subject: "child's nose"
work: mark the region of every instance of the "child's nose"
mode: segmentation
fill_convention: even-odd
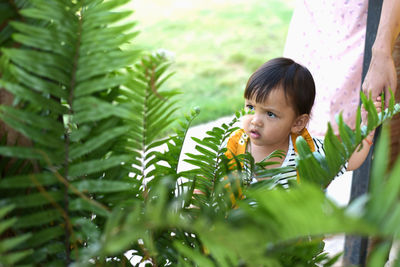
[[[260,117],[260,115],[259,117],[256,113],[254,116],[253,114],[253,117],[251,121],[251,124],[255,126],[260,126],[262,125],[262,121]]]

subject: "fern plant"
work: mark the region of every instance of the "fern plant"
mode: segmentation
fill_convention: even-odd
[[[9,7],[9,3],[16,3],[21,18],[8,24],[14,31],[12,42],[19,43],[11,49],[9,36],[2,30],[1,55],[1,73],[0,86],[14,95],[15,100],[12,106],[0,105],[0,119],[27,138],[30,143],[28,147],[8,142],[6,135],[2,137],[0,149],[1,160],[0,199],[0,265],[47,266],[91,266],[130,265],[126,251],[155,266],[225,266],[246,265],[269,266],[331,266],[336,259],[323,254],[323,234],[352,233],[381,237],[385,241],[372,253],[371,264],[381,264],[391,239],[399,239],[397,228],[399,217],[397,194],[399,179],[397,166],[390,175],[381,170],[385,144],[378,151],[371,193],[368,200],[347,208],[339,208],[321,193],[319,185],[327,182],[371,129],[393,116],[400,109],[394,103],[381,115],[377,115],[370,103],[364,99],[370,118],[365,129],[358,128],[353,132],[339,119],[343,143],[338,143],[329,132],[326,139],[327,157],[322,158],[306,149],[301,138],[297,141],[299,149],[298,165],[300,174],[304,176],[304,183],[288,191],[262,184],[249,187],[243,181],[249,173],[241,167],[241,162],[249,163],[251,173],[267,176],[280,170],[264,170],[269,161],[256,164],[249,153],[236,158],[238,168],[234,171],[225,155],[225,141],[235,129],[235,123],[242,114],[237,114],[233,121],[209,131],[204,139],[195,139],[197,154],[189,154],[187,162],[193,165],[193,170],[179,170],[183,143],[196,111],[186,117],[174,134],[162,139],[161,132],[169,127],[174,120],[176,90],[164,90],[161,85],[172,75],[167,72],[170,63],[160,54],[143,54],[139,51],[124,48],[138,34],[133,30],[135,23],[121,22],[132,13],[120,9],[128,0],[55,0],[51,0],[10,1],[1,7]],[[237,199],[236,207],[232,208],[230,196],[244,190],[245,199]],[[192,194],[196,188],[205,194]],[[317,159],[323,167],[315,168]],[[383,176],[388,178],[383,182],[377,180]],[[283,156],[278,152],[272,156]]]
[[[11,36],[15,31],[12,26],[7,22],[13,20],[21,20],[22,18],[19,13],[19,10],[25,7],[29,4],[27,0],[17,0],[13,1],[2,1],[0,8],[0,26],[0,41],[0,47],[6,46],[11,47],[14,43],[12,39]]]
[[[328,130],[324,140],[324,147],[326,156],[322,157],[318,152],[311,153],[304,139],[300,136],[296,141],[296,146],[298,143],[299,156],[296,160],[300,175],[306,179],[322,186],[322,188],[326,188],[353,153],[370,132],[386,121],[390,120],[394,115],[400,112],[400,104],[395,104],[393,92],[391,96],[389,106],[384,110],[378,114],[372,100],[367,98],[362,92],[360,94],[363,106],[368,113],[367,121],[363,127],[361,127],[361,111],[360,106],[357,110],[356,127],[354,131],[347,125],[343,121],[341,114],[337,117],[338,128],[341,140],[334,134],[331,125],[328,123]]]
[[[0,147],[2,165],[10,159],[24,161],[26,166],[16,176],[9,168],[4,170],[0,183],[1,206],[15,205],[14,209],[8,216],[18,219],[16,223],[7,229],[7,237],[27,237],[25,242],[1,252],[6,258],[20,251],[26,252],[19,264],[44,265],[64,265],[76,261],[92,249],[92,243],[99,238],[107,218],[114,207],[129,203],[142,194],[140,179],[129,178],[129,173],[138,173],[138,168],[131,165],[140,162],[148,145],[172,120],[171,114],[163,115],[164,110],[171,110],[171,101],[164,101],[176,92],[158,92],[157,88],[168,78],[163,76],[167,67],[164,58],[158,55],[143,58],[137,65],[133,64],[139,60],[140,51],[120,48],[137,35],[134,28],[135,23],[117,23],[131,15],[131,11],[114,11],[129,1],[123,0],[101,1],[53,1],[31,0],[28,8],[20,10],[24,18],[35,23],[13,21],[9,23],[16,32],[13,36],[14,41],[20,43],[20,48],[2,48],[2,75],[0,86],[15,96],[15,106],[0,106],[1,120],[21,133],[33,143],[31,147],[4,145]],[[144,95],[145,100],[138,97]]]
[[[201,208],[208,207],[212,209],[216,207],[216,202],[220,201],[221,180],[227,174],[228,168],[227,170],[228,163],[224,154],[226,150],[224,143],[234,130],[239,129],[233,125],[239,120],[241,114],[238,112],[229,124],[222,124],[221,127],[215,127],[210,131],[207,132],[207,136],[201,140],[195,137],[191,138],[198,144],[195,147],[199,154],[187,153],[189,159],[185,159],[185,161],[195,166],[195,168],[183,174],[189,179],[187,186],[198,190],[203,193],[194,195],[194,205]],[[195,203],[199,201],[202,203]]]
[[[169,193],[170,198],[176,198],[176,196],[182,196],[185,189],[185,172],[179,169],[181,161],[183,157],[183,146],[189,129],[193,121],[200,112],[198,108],[195,108],[191,110],[190,114],[185,114],[184,119],[178,121],[178,125],[173,129],[174,133],[164,140],[163,139],[152,144],[152,147],[162,143],[165,148],[160,151],[155,150],[149,153],[155,156],[149,165],[155,167],[150,173],[154,178],[149,183],[149,187],[154,187],[165,177],[170,177],[177,185],[172,187]],[[190,200],[186,200],[183,205],[186,206],[190,205],[191,201]],[[189,191],[192,192],[193,188]]]
[[[7,214],[13,210],[13,205],[5,205],[0,208],[0,234],[2,238],[0,241],[0,262],[1,266],[12,266],[25,257],[32,253],[32,249],[28,249],[24,250],[16,251],[9,253],[5,253],[11,251],[20,245],[31,237],[30,233],[23,234],[18,236],[7,236],[7,231],[11,226],[17,222],[18,218],[5,218]]]
[[[121,94],[118,98],[119,103],[128,110],[130,110],[131,115],[128,119],[128,123],[134,127],[128,134],[125,143],[121,145],[127,151],[134,153],[134,160],[129,161],[129,166],[134,166],[131,170],[137,177],[143,181],[153,178],[150,167],[154,165],[154,154],[153,150],[167,142],[169,140],[157,140],[162,132],[171,125],[175,118],[171,115],[177,110],[175,97],[180,92],[176,90],[158,90],[167,79],[171,77],[173,73],[166,74],[166,71],[170,64],[163,55],[157,54],[144,56],[135,66],[128,71],[131,78],[127,83],[125,87],[121,89]]]
[[[349,207],[338,207],[324,195],[319,186],[306,180],[299,186],[287,191],[277,187],[273,190],[266,186],[248,187],[245,192],[246,198],[237,201],[238,209],[223,209],[231,202],[226,198],[225,204],[218,200],[212,208],[223,212],[209,212],[204,208],[202,213],[194,208],[188,208],[183,205],[176,205],[175,200],[169,197],[169,188],[166,182],[155,184],[149,198],[149,202],[139,210],[132,209],[127,212],[118,211],[115,216],[110,217],[106,238],[102,244],[104,251],[111,248],[121,251],[130,249],[129,243],[139,239],[143,240],[138,254],[155,265],[170,264],[180,266],[234,266],[238,265],[277,266],[333,266],[339,255],[332,257],[323,252],[323,236],[341,233],[358,234],[381,238],[385,241],[371,253],[370,266],[382,266],[386,260],[385,256],[390,248],[390,240],[399,238],[397,228],[400,217],[397,211],[398,202],[397,195],[400,178],[397,166],[391,174],[385,174],[389,179],[381,180],[386,166],[380,161],[375,163],[370,199],[364,202],[365,195]],[[388,137],[384,132],[375,157],[387,162],[383,153],[387,153]],[[121,244],[121,237],[128,242]],[[194,200],[197,205],[203,204]],[[185,194],[191,194],[189,189]],[[216,190],[217,194],[224,192]],[[391,196],[388,202],[387,196]],[[111,233],[117,233],[114,237]]]
[[[319,235],[337,233],[356,233],[370,235],[381,235],[375,224],[353,216],[349,216],[349,212],[335,206],[321,195],[319,200],[310,192],[300,195],[290,200],[290,196],[283,192],[277,193],[277,201],[272,195],[269,184],[265,185],[260,183],[248,189],[242,187],[238,190],[245,190],[248,206],[242,204],[237,211],[228,209],[230,203],[222,191],[214,190],[218,195],[222,195],[225,201],[215,201],[210,194],[195,194],[192,203],[201,210],[198,214],[196,208],[194,212],[198,221],[205,220],[209,223],[202,229],[197,228],[187,232],[195,233],[196,240],[201,241],[204,250],[194,249],[180,244],[176,246],[180,252],[192,259],[199,265],[206,264],[220,266],[228,266],[239,264],[238,258],[248,263],[260,260],[259,264],[267,266],[291,266],[295,263],[306,266],[315,266],[319,265],[330,266],[336,261],[337,257],[329,258],[323,251],[323,244]],[[374,120],[369,119],[367,125],[362,130],[358,127],[353,133],[340,119],[338,123],[340,129],[348,129],[349,135],[361,132],[358,139],[353,138],[342,143],[338,142],[335,148],[331,147],[326,158],[306,150],[301,150],[297,159],[301,163],[300,172],[304,175],[311,172],[315,176],[304,176],[303,185],[296,190],[303,190],[308,187],[308,182],[313,182],[320,186],[327,182],[330,182],[362,140],[371,130],[384,122],[400,111],[399,106],[391,102],[389,108],[378,115],[371,101],[362,96],[365,108]],[[255,164],[250,155],[246,154],[236,158],[239,173],[230,173],[221,153],[218,159],[215,153],[211,153],[210,148],[216,153],[215,146],[211,146],[209,136],[214,136],[218,133],[222,133],[221,128],[214,128],[204,140],[194,139],[198,144],[204,146],[196,149],[201,155],[189,154],[191,163],[200,168],[186,172],[195,174],[202,178],[197,186],[201,192],[206,191],[211,185],[218,189],[218,184],[225,185],[222,178],[226,175],[233,181],[246,179],[247,174],[241,169],[241,161],[250,166],[251,172],[267,176],[282,170],[264,170],[265,165],[274,163],[268,162]],[[257,219],[268,226],[250,238],[249,233],[253,231],[246,228],[241,236],[238,232],[245,223],[258,224],[251,219],[263,216],[263,220]],[[222,212],[222,218],[235,218],[234,229],[230,229],[225,219],[218,229],[208,237],[215,241],[205,241],[210,222],[213,228],[217,227]],[[322,166],[336,166],[331,175],[314,167],[313,157],[329,162]],[[259,210],[243,220],[236,221],[242,214],[254,209],[254,203],[258,204],[265,203],[267,209]],[[221,171],[216,177],[212,175],[213,168],[204,168],[211,165],[219,159],[217,165],[226,172]],[[265,239],[259,237],[264,233],[282,233],[276,241],[271,235]],[[263,247],[257,254],[247,253],[246,247]],[[313,236],[317,237],[315,242],[302,242],[301,239],[307,239]],[[223,143],[224,138],[214,139],[216,145]],[[189,196],[194,186],[197,181],[193,179],[189,191]],[[252,241],[242,246],[244,236]],[[262,244],[270,243],[271,248],[266,251]],[[291,208],[286,212],[282,212],[282,206]],[[325,140],[332,137],[329,131]],[[349,151],[342,156],[339,151]],[[278,152],[272,156],[283,156]],[[309,223],[309,218],[313,218],[313,223]],[[218,256],[213,254],[214,248],[217,252]],[[293,202],[284,204],[287,200]],[[212,209],[215,213],[207,212]],[[319,209],[320,216],[316,215]],[[238,183],[232,182],[231,186]],[[264,252],[267,256],[261,256]],[[348,209],[353,210],[354,206]]]

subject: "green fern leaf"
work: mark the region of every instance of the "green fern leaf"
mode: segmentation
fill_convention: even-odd
[[[71,185],[78,190],[82,192],[102,193],[109,192],[114,192],[129,191],[133,189],[131,183],[119,181],[96,180],[95,180],[86,180],[82,181],[72,182]]]
[[[41,193],[33,193],[28,195],[8,198],[4,198],[2,201],[4,203],[13,204],[17,208],[29,208],[40,207],[47,204],[49,202],[45,195]],[[60,192],[48,192],[47,198],[48,197],[50,197],[53,201],[58,202],[62,200],[64,195]]]
[[[7,63],[0,85],[13,94],[16,99],[14,107],[1,107],[0,115],[3,121],[27,137],[32,143],[32,148],[2,146],[0,150],[1,155],[11,157],[34,160],[30,166],[36,167],[35,174],[30,171],[14,177],[9,168],[0,182],[0,194],[5,197],[3,203],[14,202],[20,207],[12,213],[19,217],[13,228],[23,232],[33,232],[34,236],[26,242],[27,246],[38,246],[32,238],[39,238],[48,231],[48,238],[43,238],[41,245],[43,249],[35,250],[34,256],[24,259],[32,264],[59,263],[56,257],[64,259],[63,265],[71,263],[70,246],[58,246],[64,241],[68,243],[71,235],[82,236],[79,227],[68,229],[63,222],[76,214],[90,218],[93,211],[100,215],[107,214],[99,208],[102,204],[93,204],[99,199],[113,205],[117,202],[116,194],[130,193],[134,196],[138,190],[137,182],[127,182],[129,168],[121,163],[137,162],[134,158],[138,152],[119,149],[122,137],[133,130],[131,125],[123,124],[123,120],[132,117],[132,113],[115,101],[119,96],[119,90],[128,79],[124,69],[134,64],[139,55],[139,51],[119,49],[138,34],[131,29],[134,23],[124,24],[115,24],[132,13],[109,10],[122,5],[127,1],[112,0],[108,1],[54,1],[32,0],[30,6],[19,13],[33,23],[19,22],[11,23],[15,30],[14,40],[23,45],[17,48],[2,48],[2,60]],[[104,221],[96,219],[96,227],[102,227]],[[73,248],[79,250],[86,241],[82,241]],[[23,197],[23,193],[25,188],[29,188],[29,194]],[[41,210],[41,206],[50,208],[46,211]],[[118,38],[108,38],[112,35]]]
[[[38,184],[45,186],[48,185],[54,185],[59,183],[59,181],[55,176],[53,173],[45,172],[44,173],[32,174],[23,175],[7,177],[2,179],[0,182],[0,189],[24,188],[34,187]]]
[[[317,182],[317,184],[322,184],[323,187],[327,186],[345,164],[346,162],[364,138],[374,129],[395,115],[400,112],[400,105],[390,101],[390,106],[385,110],[378,114],[372,100],[366,99],[365,95],[361,94],[362,101],[365,109],[368,113],[368,125],[364,127],[356,126],[356,130],[352,131],[343,121],[342,117],[339,114],[338,121],[338,126],[342,143],[334,135],[331,126],[328,124],[328,131],[324,139],[325,151],[325,157],[322,157],[310,151],[305,150],[299,151],[299,155],[296,160],[299,167],[298,169],[301,177]],[[321,166],[326,166],[322,168]]]

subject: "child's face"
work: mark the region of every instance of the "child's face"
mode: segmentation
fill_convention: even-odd
[[[293,107],[287,100],[285,96],[283,88],[277,88],[272,90],[264,103],[256,103],[255,99],[245,99],[245,110],[251,110],[255,113],[243,117],[243,126],[244,130],[249,137],[252,143],[257,146],[275,147],[288,142],[289,134],[293,131],[298,131],[295,127],[297,117]]]

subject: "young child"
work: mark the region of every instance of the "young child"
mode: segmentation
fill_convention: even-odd
[[[313,78],[308,69],[288,58],[275,58],[262,65],[248,80],[244,94],[246,110],[253,111],[251,115],[245,115],[243,119],[243,128],[233,133],[227,144],[227,157],[232,159],[232,154],[237,155],[250,152],[256,162],[260,162],[276,150],[286,151],[286,157],[276,160],[278,164],[268,168],[291,166],[295,167],[296,148],[295,143],[296,138],[300,135],[306,140],[311,150],[316,151],[324,155],[323,140],[311,137],[306,128],[314,102],[315,94],[315,86]],[[373,133],[363,140],[363,148],[352,155],[347,164],[347,170],[357,169],[365,159],[372,143]],[[296,179],[296,170],[278,175],[275,181],[284,187],[288,187],[288,180]],[[380,110],[380,98],[374,105]],[[254,177],[252,182],[258,180]],[[346,170],[344,168],[340,174]]]

